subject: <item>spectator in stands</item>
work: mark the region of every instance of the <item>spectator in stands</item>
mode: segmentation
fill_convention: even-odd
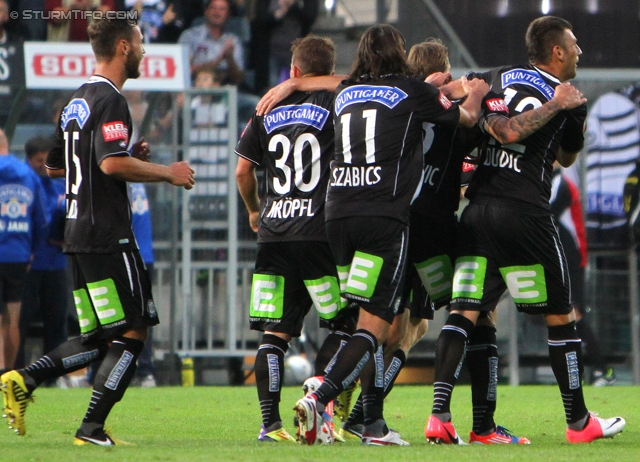
[[[10,18],[9,15],[9,3],[5,0],[0,0],[0,45],[6,44],[10,39],[10,35],[6,28]]]
[[[9,2],[9,11],[14,11],[18,13],[18,17],[12,22],[16,30],[19,30],[20,34],[25,40],[40,41],[45,41],[47,38],[47,21],[41,16],[37,17],[33,16],[26,20],[23,11],[44,11],[45,5],[45,0],[14,0]]]
[[[46,230],[47,220],[42,187],[37,175],[25,164],[9,153],[9,142],[4,132],[0,129],[0,369],[12,369],[17,355],[20,339],[19,322],[23,290],[29,263],[36,243],[41,241]]]
[[[196,25],[199,21],[203,21],[204,8],[202,0],[183,0],[181,1],[169,1],[163,17],[163,24],[159,27],[157,43],[176,43],[184,30]]]
[[[47,39],[49,41],[89,42],[87,30],[88,23],[87,18],[80,14],[72,14],[70,18],[58,19],[49,19]],[[114,0],[45,0],[45,11],[49,13],[58,11],[63,13],[67,13],[73,11],[113,11],[116,7]]]
[[[230,0],[208,0],[205,4],[205,21],[203,25],[193,27],[184,31],[179,38],[179,43],[187,45],[189,49],[189,57],[192,75],[205,65],[213,65],[222,76],[222,83],[240,85],[244,78],[244,55],[241,41],[235,34],[227,32],[225,28],[230,14]]]
[[[251,49],[253,53],[253,63],[255,71],[255,87],[258,93],[262,93],[266,89],[288,79],[291,60],[290,44],[297,38],[306,36],[309,32],[318,15],[319,5],[319,0],[255,0],[254,5],[252,27],[252,38]]]
[[[160,28],[165,20],[165,15],[167,15],[166,21],[169,22],[176,15],[173,11],[173,4],[168,5],[162,0],[126,0],[125,5],[128,10],[133,10],[137,12],[137,22],[141,29],[145,43],[156,42]]]
[[[25,146],[26,160],[33,171],[38,175],[43,191],[49,225],[47,230],[36,244],[29,271],[26,277],[20,320],[20,331],[21,337],[20,348],[14,369],[25,367],[25,338],[30,325],[36,320],[42,319],[43,331],[44,351],[50,351],[67,341],[68,292],[69,288],[66,273],[67,260],[62,251],[63,244],[66,208],[65,201],[65,179],[52,179],[47,175],[45,164],[48,153],[52,146],[52,140],[47,137],[38,136],[28,140]]]

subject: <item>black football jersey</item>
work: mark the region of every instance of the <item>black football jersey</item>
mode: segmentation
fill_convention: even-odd
[[[424,122],[423,130],[424,171],[421,192],[411,206],[411,213],[418,213],[424,215],[451,215],[457,211],[459,204],[463,160],[475,148],[482,138],[482,134],[477,127],[469,128],[460,126],[450,127]]]
[[[137,248],[131,226],[131,217],[126,182],[103,173],[99,165],[108,156],[129,156],[128,147],[132,126],[129,110],[125,99],[111,81],[101,76],[93,76],[74,93],[62,112],[55,134],[55,143],[47,158],[47,167],[51,169],[66,169],[66,206],[65,251],[69,253],[110,253]]]
[[[408,224],[410,204],[419,192],[423,171],[422,123],[427,122],[452,127],[459,122],[459,108],[450,101],[435,87],[416,79],[398,76],[388,76],[378,80],[366,82],[343,81],[336,91],[335,112],[336,148],[335,159],[332,163],[326,210],[327,220],[355,216],[377,216],[393,218]]]
[[[236,148],[236,153],[264,169],[264,175],[261,184],[258,242],[295,241],[313,240],[326,241],[324,226],[325,215],[325,200],[330,164],[334,151],[333,105],[334,93],[325,91],[310,92],[296,92],[284,100],[268,114],[261,117],[254,115],[245,130]]]
[[[524,140],[507,145],[501,145],[492,137],[488,137],[486,145],[481,149],[478,167],[465,195],[472,201],[480,197],[491,200],[512,200],[523,201],[549,210],[550,189],[553,166],[562,140],[563,127],[568,115],[568,111],[561,111],[545,125]],[[508,107],[508,116],[505,111],[498,115],[492,114],[497,117],[513,117],[523,112],[537,108],[552,99],[557,85],[561,83],[556,77],[528,64],[520,66],[511,66],[494,69],[485,73],[470,74],[469,78],[479,77],[489,83],[493,91],[502,95]],[[505,104],[496,100],[494,104]],[[487,106],[493,103],[489,100]]]

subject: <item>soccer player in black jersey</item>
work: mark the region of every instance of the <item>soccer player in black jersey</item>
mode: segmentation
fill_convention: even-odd
[[[193,171],[184,161],[165,166],[148,162],[149,144],[137,143],[127,150],[133,127],[126,101],[120,92],[125,80],[139,77],[139,65],[144,53],[140,27],[125,20],[107,18],[93,21],[88,29],[91,45],[96,57],[96,73],[74,93],[63,111],[57,128],[55,145],[48,155],[47,166],[50,177],[66,177],[66,204],[65,251],[69,256],[73,277],[74,297],[78,314],[81,336],[66,342],[26,368],[5,373],[1,378],[5,412],[9,424],[19,436],[25,434],[25,411],[36,387],[46,380],[83,368],[95,360],[102,360],[95,379],[90,406],[73,440],[76,445],[92,444],[110,446],[119,442],[104,431],[105,420],[113,407],[123,396],[134,374],[137,358],[143,347],[148,327],[159,323],[152,296],[149,275],[140,256],[131,227],[131,217],[126,182],[165,182],[191,190],[194,183]]]
[[[407,445],[396,432],[390,431],[382,418],[382,406],[377,398],[381,394],[375,389],[383,387],[382,345],[387,339],[391,324],[399,307],[407,254],[409,207],[422,182],[422,123],[426,121],[453,126],[459,123],[470,127],[476,123],[482,98],[489,87],[476,81],[465,82],[469,95],[464,105],[455,106],[435,87],[416,79],[406,61],[403,36],[390,25],[377,25],[368,29],[361,38],[352,72],[336,91],[334,123],[336,131],[336,153],[332,164],[325,211],[327,236],[338,267],[342,294],[349,300],[360,305],[357,330],[337,356],[335,362],[318,390],[297,401],[296,408],[302,437],[309,445],[315,442],[325,406],[358,377],[362,368],[370,359],[375,361],[375,374],[361,375],[365,420],[362,443],[372,445]]]
[[[456,212],[459,202],[463,158],[474,148],[479,133],[477,127],[469,128],[458,126],[439,126],[429,122],[422,122],[422,146],[424,154],[424,172],[420,194],[411,205],[407,276],[405,282],[403,302],[393,322],[390,334],[385,346],[385,369],[383,398],[389,394],[398,375],[404,366],[410,350],[427,332],[429,319],[433,319],[434,310],[449,305],[453,272],[452,260],[457,226]],[[418,75],[428,76],[427,81],[442,79],[443,84],[450,76],[450,66],[447,47],[438,39],[432,38],[413,46],[408,55],[408,63]],[[343,432],[361,435],[364,417],[361,395],[342,428]]]
[[[355,324],[340,296],[340,290],[335,263],[326,239],[324,213],[330,163],[334,152],[333,110],[334,94],[328,91],[294,92],[266,116],[253,116],[235,150],[239,156],[236,174],[239,189],[248,210],[252,229],[258,233],[258,247],[250,310],[251,328],[264,332],[255,360],[255,373],[263,424],[258,440],[270,442],[294,440],[283,427],[279,409],[285,355],[291,338],[300,336],[304,318],[313,304],[317,310],[323,327],[332,329],[316,357],[316,375],[322,376],[335,351],[349,338]],[[309,35],[292,43],[291,77],[307,77],[333,74],[336,52],[330,39]],[[258,166],[264,169],[261,200],[258,195],[258,184],[255,171]]]
[[[433,409],[425,433],[432,442],[449,442],[455,431],[451,422],[450,401],[459,365],[467,340],[481,312],[494,310],[500,296],[507,288],[520,312],[544,315],[548,326],[551,364],[561,392],[567,423],[566,437],[570,443],[587,442],[616,435],[625,427],[623,418],[602,419],[589,412],[583,399],[581,342],[576,333],[574,315],[570,302],[570,284],[564,255],[549,208],[550,184],[553,163],[556,159],[565,167],[572,164],[582,147],[586,105],[581,93],[566,81],[575,77],[580,51],[570,23],[560,18],[545,16],[535,20],[527,27],[526,40],[530,64],[504,67],[473,76],[490,82],[494,91],[502,93],[504,98],[489,98],[484,103],[486,113],[480,123],[489,137],[480,155],[480,162],[466,194],[470,201],[461,218],[458,249],[454,275],[451,311],[437,343]],[[492,431],[495,402],[494,395],[484,406],[474,406],[474,435],[478,424],[481,431]]]
[[[482,134],[478,127],[444,127],[425,123],[423,127],[424,132],[425,172],[421,193],[411,206],[409,253],[410,264],[414,265],[429,296],[433,309],[448,308],[451,300],[454,261],[458,222],[456,212],[459,206],[464,158],[481,142]],[[496,330],[492,318],[485,313],[472,331],[466,349],[466,364],[471,376],[473,402],[483,406],[490,389],[496,388],[498,378],[496,365],[498,358],[496,339]],[[409,54],[409,61],[421,74],[429,74],[435,71],[448,72],[450,68],[432,68],[433,64],[442,61],[441,55],[447,56],[446,47],[437,41],[430,40],[413,46]],[[511,435],[502,427],[494,425],[483,437],[484,441],[520,444],[528,444],[528,439]],[[409,335],[404,344],[411,346],[417,340],[415,335]],[[409,326],[409,334],[418,323],[414,317]],[[433,311],[427,311],[419,316],[433,318]]]

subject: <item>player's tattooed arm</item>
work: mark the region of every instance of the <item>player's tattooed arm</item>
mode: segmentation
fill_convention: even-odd
[[[487,117],[484,123],[484,129],[503,145],[522,141],[545,125],[562,110],[572,109],[583,104],[587,101],[579,90],[566,82],[557,86],[554,97],[549,101],[538,108],[524,112],[510,118],[497,116]]]

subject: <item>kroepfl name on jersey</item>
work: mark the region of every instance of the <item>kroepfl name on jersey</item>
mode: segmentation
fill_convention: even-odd
[[[292,199],[289,197],[277,200],[272,203],[266,218],[274,218],[285,219],[295,217],[312,217],[316,214],[313,211],[312,199]]]

